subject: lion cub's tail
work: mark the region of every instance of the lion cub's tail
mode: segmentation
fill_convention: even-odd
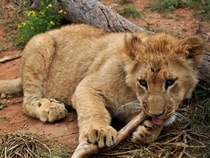
[[[0,80],[0,95],[1,93],[10,94],[14,94],[22,91],[22,82],[21,78],[16,78],[18,79],[8,80]]]

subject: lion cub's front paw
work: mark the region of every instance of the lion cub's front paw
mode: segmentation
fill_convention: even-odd
[[[145,120],[143,124],[143,125],[138,126],[137,129],[133,132],[132,136],[131,141],[138,144],[147,144],[153,142],[159,135],[161,131],[162,127],[162,126],[155,125],[155,124],[151,122],[153,121],[147,120]]]
[[[43,122],[53,122],[59,120],[63,118],[67,115],[67,111],[64,104],[63,103],[59,103],[59,102],[53,99],[48,99],[42,98],[44,99],[40,99],[38,103],[37,113],[37,117]]]
[[[80,142],[85,140],[90,143],[93,144],[97,144],[99,148],[108,147],[113,145],[116,141],[117,136],[117,132],[113,127],[109,126],[97,126],[93,125],[89,128],[86,128],[86,130],[81,131],[80,138]],[[94,124],[94,122],[92,123]]]

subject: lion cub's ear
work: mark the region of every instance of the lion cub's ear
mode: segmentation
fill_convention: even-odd
[[[191,37],[187,37],[182,40],[181,39],[181,43],[182,47],[184,47],[186,51],[186,54],[185,55],[187,59],[192,60],[192,61],[195,66],[199,65],[202,59],[203,51],[204,47],[204,43],[202,39],[196,36],[189,36]]]
[[[142,41],[137,35],[133,34],[125,34],[125,54],[129,56],[132,60],[135,59],[135,58],[137,54],[138,47],[141,45]]]

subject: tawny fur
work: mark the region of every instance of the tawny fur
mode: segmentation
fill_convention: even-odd
[[[167,34],[162,34],[150,35],[138,33],[133,34],[129,33],[106,33],[99,29],[85,25],[72,25],[34,36],[24,49],[22,57],[22,79],[24,94],[24,98],[23,107],[26,114],[39,119],[44,122],[53,122],[66,116],[66,109],[64,104],[72,106],[77,110],[80,133],[79,142],[87,141],[91,143],[97,143],[99,147],[110,146],[116,141],[117,130],[110,126],[111,118],[116,117],[121,120],[127,122],[142,110],[150,117],[165,120],[173,116],[184,98],[189,97],[197,82],[197,67],[201,60],[203,44],[201,40],[196,36],[179,39]],[[156,125],[150,120],[145,120],[143,124],[139,126],[133,134],[132,139],[134,142],[147,143],[153,141],[158,137],[163,125]],[[126,106],[126,103],[139,99],[140,106]]]

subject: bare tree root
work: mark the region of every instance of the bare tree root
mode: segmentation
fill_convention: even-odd
[[[140,114],[135,117],[125,126],[118,132],[117,141],[114,145],[108,148],[99,149],[97,145],[88,143],[89,142],[83,142],[78,145],[74,152],[72,156],[72,158],[84,158],[92,154],[98,153],[101,150],[106,150],[106,151],[111,149],[127,137],[145,118],[146,116],[142,111]]]

